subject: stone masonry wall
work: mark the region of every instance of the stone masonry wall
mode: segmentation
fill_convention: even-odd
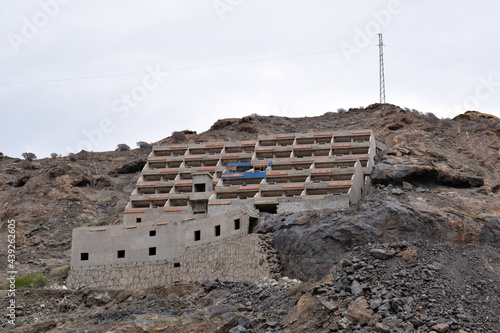
[[[349,208],[349,202],[348,198],[343,196],[341,197],[339,196],[340,199],[334,198],[326,198],[322,200],[297,200],[283,201],[279,203],[277,210],[278,213],[295,212],[302,212],[308,210],[336,209],[344,209]]]
[[[264,235],[251,234],[229,241],[200,249],[185,251],[175,263],[179,263],[181,267],[174,267],[174,262],[165,264],[107,268],[92,270],[73,270],[69,272],[68,282],[69,288],[83,288],[130,289],[141,289],[156,286],[172,285],[176,282],[191,282],[217,278],[229,281],[254,281],[272,277],[277,270],[276,258]]]
[[[210,205],[209,203],[208,210],[208,218],[222,215],[228,213],[237,209],[241,209],[245,212],[249,214],[256,211],[253,200],[251,199],[243,199],[236,202],[232,202],[232,204],[224,205]]]

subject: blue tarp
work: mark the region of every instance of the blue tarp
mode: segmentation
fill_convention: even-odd
[[[266,178],[266,172],[264,171],[261,171],[257,172],[231,172],[223,173],[222,175],[222,179],[226,178],[227,179],[239,179],[258,178]],[[236,175],[242,175],[240,176],[234,176]]]
[[[250,171],[244,170],[246,171],[226,172],[222,173],[222,179],[241,179],[258,178],[262,178],[266,179],[267,174],[266,171]],[[229,163],[226,165],[230,166],[241,167],[245,167],[252,168],[252,163],[250,162],[242,162],[240,163]],[[270,169],[272,162],[270,162],[269,165],[266,170]]]

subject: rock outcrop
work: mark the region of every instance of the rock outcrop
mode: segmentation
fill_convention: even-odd
[[[429,188],[417,187],[406,190],[400,187],[382,186],[370,193],[358,206],[345,211],[306,212],[272,217],[265,223],[275,225],[275,245],[280,255],[285,275],[304,280],[319,278],[328,272],[333,262],[340,260],[342,253],[356,246],[377,242],[381,243],[390,242],[411,241],[418,239],[434,243],[457,244],[470,244],[500,247],[500,211],[496,200],[484,194],[478,193],[473,194],[475,200],[466,204],[470,190],[438,187]]]

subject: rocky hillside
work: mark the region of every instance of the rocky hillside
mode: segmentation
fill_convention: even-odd
[[[13,332],[114,332],[118,333],[145,332],[330,332],[494,332],[500,331],[499,314],[500,290],[499,278],[500,256],[498,249],[465,245],[445,245],[420,242],[358,246],[343,254],[341,260],[329,259],[330,271],[319,281],[306,284],[284,278],[278,281],[273,280],[258,284],[217,281],[206,281],[196,284],[161,287],[144,290],[107,291],[103,290],[73,290],[27,289],[18,296],[20,320],[21,326]]]
[[[84,328],[100,332],[164,331],[169,332],[266,332],[327,332],[331,331],[424,332],[495,332],[499,331],[500,239],[500,119],[477,112],[468,112],[453,119],[439,119],[432,115],[388,105],[375,104],[363,109],[327,113],[317,117],[294,118],[252,115],[239,119],[221,119],[206,132],[199,134],[189,131],[163,139],[161,143],[254,139],[258,134],[372,128],[378,139],[389,147],[378,155],[370,193],[357,205],[343,211],[311,211],[293,214],[265,216],[258,232],[273,234],[275,246],[280,256],[283,276],[302,280],[305,284],[288,282],[257,285],[208,281],[201,284],[143,291],[124,291],[118,294],[104,291],[73,291],[42,289],[27,289],[21,292],[17,331],[83,332]],[[84,225],[119,224],[125,206],[149,151],[145,148],[130,151],[99,153],[81,152],[75,156],[29,162],[5,157],[0,159],[0,238],[7,239],[6,221],[14,219],[17,223],[17,268],[20,276],[36,272],[58,277],[48,283],[65,284],[59,273],[69,265],[72,228]],[[0,249],[1,260],[7,261],[5,246]],[[1,271],[0,278],[6,278],[6,271]]]

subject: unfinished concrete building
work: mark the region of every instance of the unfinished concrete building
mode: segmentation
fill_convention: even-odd
[[[369,184],[376,151],[384,147],[375,140],[372,130],[357,130],[317,133],[305,133],[261,135],[257,140],[161,146],[154,146],[125,210],[123,225],[76,228],[73,237],[70,281],[76,286],[87,285],[101,287],[148,287],[159,281],[145,281],[139,272],[158,269],[157,276],[166,275],[162,283],[217,278],[240,280],[269,277],[269,269],[261,263],[266,253],[250,243],[229,255],[220,245],[236,240],[242,245],[258,222],[259,212],[281,213],[318,209],[343,209],[359,201]],[[224,268],[193,267],[191,258],[204,254],[207,249],[213,250],[213,257],[205,259],[215,265],[224,260]],[[137,270],[137,277],[121,276],[120,269],[132,267]],[[96,283],[96,276],[110,279],[114,282]],[[242,256],[247,256],[252,253],[243,263],[236,264]],[[235,272],[234,265],[240,267]],[[103,270],[110,274],[107,278]]]

